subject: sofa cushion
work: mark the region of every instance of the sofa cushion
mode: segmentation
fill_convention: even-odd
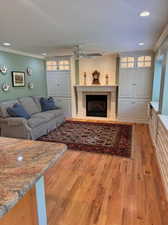
[[[47,121],[48,121],[55,118],[55,113],[41,112],[42,113],[37,113],[33,115],[32,114],[32,118],[40,118],[40,117],[46,120]]]
[[[51,110],[57,109],[57,106],[56,106],[54,101],[52,97],[46,98],[42,98],[44,97],[40,98],[40,102],[41,106],[43,112]]]
[[[40,111],[40,110],[38,106],[35,102],[32,97],[22,97],[24,98],[20,98],[19,101],[28,113],[31,115],[35,113],[41,112]]]
[[[58,109],[54,110],[50,110],[45,112],[37,113],[33,115],[32,114],[32,118],[42,117],[42,118],[46,119],[46,121],[53,119],[61,115],[63,115],[63,111],[61,109]]]
[[[30,119],[30,116],[21,104],[16,103],[16,104],[13,105],[13,107],[8,107],[7,110],[8,114],[12,117],[21,117],[26,119]]]
[[[62,109],[57,109],[55,110],[49,111],[47,112],[51,112],[55,114],[55,117],[60,117],[58,116],[64,115],[64,113]]]
[[[36,127],[48,121],[44,118],[40,117],[31,117],[28,121],[28,125],[32,128]]]
[[[16,100],[10,100],[12,101],[8,101],[0,102],[0,116],[4,118],[9,117],[9,115],[7,111],[8,106],[9,107],[13,107],[14,103],[15,104],[19,102]]]

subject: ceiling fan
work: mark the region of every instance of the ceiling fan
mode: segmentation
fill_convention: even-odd
[[[75,45],[73,49],[73,52],[76,59],[87,58],[92,58],[102,56],[102,54],[97,52],[90,53],[86,53],[79,45]]]

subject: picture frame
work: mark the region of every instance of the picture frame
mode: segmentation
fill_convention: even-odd
[[[13,87],[25,87],[25,72],[16,71],[12,71],[12,83]]]

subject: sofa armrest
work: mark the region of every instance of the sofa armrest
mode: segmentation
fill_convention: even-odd
[[[56,106],[57,107],[59,108],[57,109],[62,109],[61,102],[57,97],[53,96],[52,97]]]
[[[28,125],[27,120],[25,118],[15,117],[7,117],[9,118],[1,119],[0,120],[1,136],[8,137],[21,138],[28,139],[32,139],[31,130],[31,129]]]
[[[10,118],[6,118],[5,121],[8,125],[9,126],[27,126],[27,120],[25,118],[13,117],[8,117]]]

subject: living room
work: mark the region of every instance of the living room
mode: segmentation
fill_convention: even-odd
[[[14,225],[18,224],[31,225],[135,225],[167,225],[168,195],[168,155],[167,151],[168,143],[168,88],[167,70],[168,66],[168,3],[164,0],[155,0],[136,2],[132,0],[128,1],[118,0],[101,2],[97,0],[92,1],[56,2],[52,0],[46,1],[17,0],[12,2],[8,0],[3,2],[0,11],[0,25],[1,29],[0,46],[0,155],[0,225]]]

